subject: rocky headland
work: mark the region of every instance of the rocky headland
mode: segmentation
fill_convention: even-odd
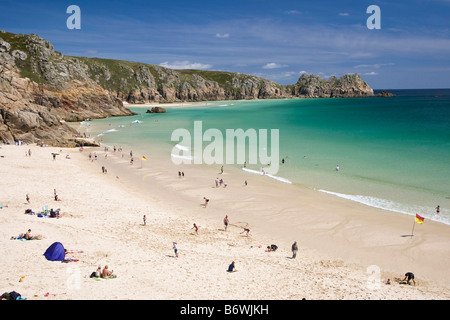
[[[28,35],[16,34],[0,31],[0,143],[13,143],[20,140],[30,143],[44,143],[49,145],[68,146],[75,145],[74,136],[76,132],[65,123],[112,116],[124,116],[133,114],[122,102],[133,104],[255,99],[345,97],[366,97],[375,96],[371,87],[357,74],[348,74],[338,78],[333,76],[326,80],[319,76],[303,74],[294,85],[281,85],[273,81],[251,75],[229,72],[197,70],[174,70],[155,65],[134,62],[94,58],[66,56],[55,50],[51,43],[33,34]]]

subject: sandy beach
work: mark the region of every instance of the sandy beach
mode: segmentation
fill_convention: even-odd
[[[206,170],[192,166],[175,166],[170,160],[156,159],[130,164],[127,149],[121,153],[101,148],[67,149],[48,147],[2,145],[0,149],[0,205],[0,246],[2,254],[0,288],[5,292],[16,291],[29,300],[80,300],[84,299],[113,300],[125,299],[168,300],[302,300],[351,300],[449,300],[450,278],[447,274],[450,254],[449,239],[449,226],[427,220],[421,225],[415,225],[414,236],[409,236],[414,222],[414,217],[373,208],[309,189],[300,188],[236,170],[226,170],[219,176],[219,167]],[[53,242],[61,242],[67,250],[76,251],[66,255],[70,262],[49,261],[42,255]],[[99,266],[106,266],[118,276],[113,279],[94,279],[89,276]],[[44,206],[60,210],[61,218],[37,217]],[[23,241],[12,238],[29,230],[34,235],[42,235],[42,239]],[[406,272],[414,272],[416,285],[409,285],[400,283]],[[215,177],[223,178],[229,186],[215,187]],[[292,258],[291,245],[296,240],[299,248],[296,258]],[[227,273],[227,267],[234,260],[237,272]],[[266,252],[266,246],[276,244],[279,248],[274,252]],[[227,214],[231,223],[225,232],[223,220]],[[173,242],[177,243],[179,257],[174,256]],[[203,207],[203,196],[211,199],[207,207]],[[55,189],[61,200],[54,201]],[[177,171],[184,171],[185,177],[179,177]],[[87,156],[96,152],[97,160]],[[245,227],[251,229],[249,234],[243,233]],[[197,234],[193,228],[194,223],[199,227]],[[29,208],[36,214],[25,214]],[[54,161],[51,153],[58,153]],[[389,277],[392,284],[384,284]],[[102,165],[108,170],[102,173]]]

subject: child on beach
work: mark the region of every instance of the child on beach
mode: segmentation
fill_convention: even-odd
[[[246,228],[245,227],[242,233],[241,231],[241,234],[245,232],[246,232],[247,238],[249,235],[250,229]]]
[[[292,245],[291,249],[293,253],[292,259],[295,259],[296,257],[296,255],[298,250],[298,246],[296,240]]]
[[[178,257],[178,250],[177,243],[175,242],[173,242],[173,248],[175,255],[175,257],[179,258]]]
[[[206,208],[208,203],[209,203],[209,199],[205,197],[204,198],[205,202],[203,206],[205,207],[203,208]]]
[[[227,272],[233,272],[237,271],[235,268],[235,263],[233,260],[232,262],[229,266]]]
[[[227,215],[224,219],[224,229],[226,232],[229,222],[228,216]]]

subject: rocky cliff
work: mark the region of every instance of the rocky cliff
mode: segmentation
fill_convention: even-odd
[[[30,143],[39,143],[63,146],[74,145],[73,135],[77,133],[67,125],[66,121],[78,121],[88,118],[94,118],[133,114],[123,104],[121,100],[103,88],[88,76],[86,66],[76,59],[64,56],[60,53],[55,51],[52,45],[48,42],[35,35],[17,35],[5,32],[0,32],[0,142],[9,143],[20,140]]]
[[[331,77],[327,80],[315,75],[303,74],[295,85],[284,86],[263,78],[239,73],[197,70],[174,70],[155,65],[124,61],[104,59],[66,56],[56,51],[50,43],[36,35],[22,35],[0,31],[0,142],[12,143],[18,140],[46,143],[52,145],[74,145],[70,140],[75,133],[65,122],[104,117],[130,115],[131,111],[123,106],[122,100],[132,104],[152,102],[204,101],[221,100],[308,97],[350,97],[373,96],[373,91],[357,74],[344,76],[340,78]]]
[[[294,86],[292,94],[299,97],[316,98],[321,98],[328,97],[326,98],[343,97],[361,97],[374,96],[373,89],[357,74],[348,74],[341,77],[339,79],[332,75],[327,81],[320,76],[303,74],[302,75]]]

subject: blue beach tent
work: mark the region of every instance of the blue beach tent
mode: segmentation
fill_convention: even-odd
[[[60,242],[55,242],[49,247],[48,248],[44,254],[44,256],[48,259],[46,260],[55,261],[60,261],[64,260],[65,256],[65,250],[63,246]]]

